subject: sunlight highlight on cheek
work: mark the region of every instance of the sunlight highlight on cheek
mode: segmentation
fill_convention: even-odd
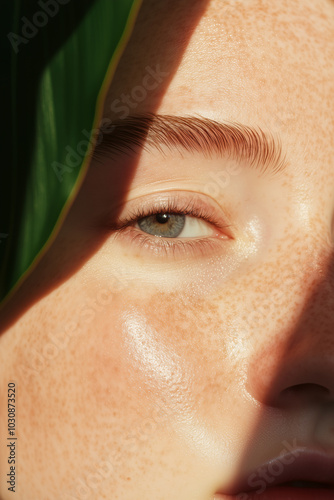
[[[125,316],[123,325],[126,335],[125,343],[128,352],[145,379],[145,383],[149,388],[150,396],[164,401],[168,418],[168,424],[182,441],[186,443],[187,447],[202,458],[215,464],[218,457],[221,461],[228,449],[228,435],[222,443],[222,435],[217,436],[210,427],[210,420],[206,421],[203,417],[198,414],[198,397],[195,389],[196,375],[188,363],[169,346],[165,345],[161,339],[163,335],[156,331],[140,313],[132,311]]]
[[[158,343],[156,331],[149,325],[143,317],[135,313],[131,313],[126,316],[124,324],[127,334],[127,339],[126,343],[129,350],[132,354],[133,359],[137,360],[140,370],[144,373],[147,378],[152,379],[160,386],[165,384],[169,385],[177,382],[182,379],[182,372],[176,361],[177,355],[171,351],[167,352],[160,341]],[[190,380],[190,374],[187,374],[188,380]]]

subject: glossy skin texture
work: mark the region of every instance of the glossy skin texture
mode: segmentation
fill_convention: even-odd
[[[245,169],[229,178],[228,185],[212,187],[213,174],[225,170],[228,158],[205,158],[200,154],[168,152],[165,157],[152,150],[91,164],[86,180],[53,246],[2,313],[6,326],[0,338],[0,397],[4,401],[8,380],[17,381],[18,458],[17,500],[101,499],[124,500],[213,500],[216,491],[233,492],[233,482],[283,451],[285,442],[328,452],[334,449],[334,280],[333,265],[334,213],[334,3],[330,0],[213,0],[206,2],[183,0],[168,8],[161,6],[148,15],[150,1],[145,5],[107,96],[104,115],[113,119],[118,113],[109,111],[113,100],[143,84],[147,65],[167,74],[130,113],[150,111],[164,115],[194,115],[257,126],[280,137],[288,167],[273,179]],[[157,253],[156,240],[145,246],[129,232],[113,233],[108,226],[113,203],[121,204],[120,214],[137,210],[144,204],[176,191],[181,198],[215,208],[219,221],[230,226],[204,253],[199,240],[191,247]],[[7,451],[3,445],[0,450],[0,471],[7,470]],[[0,500],[13,499],[4,482],[0,484]],[[1,436],[5,436],[5,413],[0,414]]]

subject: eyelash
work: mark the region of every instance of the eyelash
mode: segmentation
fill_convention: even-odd
[[[208,255],[208,252],[217,250],[217,244],[221,243],[222,238],[212,236],[208,236],[201,238],[172,238],[156,237],[143,232],[133,226],[141,219],[160,213],[180,214],[198,218],[205,221],[211,225],[216,227],[219,233],[231,226],[225,223],[213,214],[210,214],[208,209],[199,206],[198,202],[194,200],[186,201],[175,198],[171,198],[163,202],[159,201],[155,201],[147,208],[140,207],[132,211],[125,217],[119,218],[117,222],[110,227],[118,237],[124,233],[130,238],[130,242],[135,244],[141,248],[145,248],[157,255],[163,253],[168,257],[171,253],[174,258],[179,255],[190,256]],[[225,235],[224,242],[229,240]]]

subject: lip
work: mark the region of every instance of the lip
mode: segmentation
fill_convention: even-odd
[[[304,447],[285,453],[258,466],[246,475],[240,477],[234,482],[230,488],[221,488],[214,497],[214,500],[321,500],[334,500],[334,452],[330,454],[323,451],[307,449]],[[304,481],[309,481],[322,483],[331,486],[326,489],[319,483],[319,488],[311,488],[293,487],[284,484],[297,480]]]

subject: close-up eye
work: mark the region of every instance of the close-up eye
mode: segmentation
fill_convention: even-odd
[[[214,235],[215,233],[212,227],[210,227],[209,223],[198,218],[179,213],[172,213],[163,212],[144,217],[137,222],[136,227],[146,233],[156,236],[168,238],[200,238]]]
[[[176,256],[178,251],[188,256],[210,255],[211,251],[222,249],[222,245],[226,245],[228,241],[232,241],[233,237],[228,217],[218,205],[217,206],[208,198],[199,193],[189,195],[189,193],[176,192],[149,196],[144,199],[139,198],[131,201],[124,207],[118,220],[108,226],[115,238],[119,238],[126,243],[140,248],[145,252],[153,252],[154,256],[162,252],[167,256],[170,251],[172,256]]]

